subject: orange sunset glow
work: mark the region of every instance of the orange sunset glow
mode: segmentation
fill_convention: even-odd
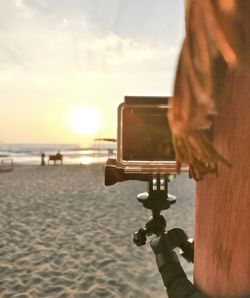
[[[174,1],[160,1],[159,5],[153,3],[117,1],[117,4],[97,0],[89,1],[64,1],[62,5],[55,1],[34,0],[0,1],[1,21],[3,25],[0,34],[1,43],[0,52],[0,81],[1,103],[0,116],[1,122],[0,143],[65,143],[84,144],[97,136],[115,138],[117,123],[117,107],[123,100],[125,95],[166,96],[171,94],[175,69],[184,31],[183,15],[184,13],[182,0]],[[170,22],[176,24],[168,31]],[[138,26],[139,22],[144,26]]]
[[[69,114],[69,123],[71,130],[72,128],[72,133],[74,133],[84,137],[84,136],[91,137],[97,136],[100,132],[101,124],[101,115],[98,109],[91,107],[77,107],[73,109],[72,109]]]

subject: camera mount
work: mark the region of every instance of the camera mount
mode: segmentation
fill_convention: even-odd
[[[144,207],[152,211],[152,215],[146,223],[144,227],[135,232],[133,240],[136,245],[139,246],[146,244],[147,237],[153,235],[157,237],[150,242],[152,248],[155,239],[163,237],[168,244],[168,246],[171,250],[177,247],[181,248],[182,252],[181,255],[189,262],[193,262],[194,252],[194,246],[193,241],[189,240],[187,236],[183,230],[179,228],[175,228],[167,232],[165,231],[167,224],[166,219],[161,215],[161,211],[169,209],[176,201],[176,197],[168,193],[168,187],[169,177],[164,175],[156,174],[157,175],[152,175],[152,179],[148,183],[148,192],[141,193],[137,195],[137,200],[142,203]]]
[[[161,211],[169,209],[176,201],[176,197],[172,195],[168,194],[168,183],[173,175],[169,174],[128,173],[122,168],[119,165],[115,159],[108,159],[105,168],[105,185],[108,186],[122,181],[131,180],[144,181],[148,182],[148,192],[141,193],[137,195],[137,200],[146,208],[152,210],[152,215],[146,223],[145,226],[134,233],[133,241],[138,246],[145,245],[148,236],[154,235],[157,236],[150,241],[150,245],[155,255],[157,265],[168,294],[168,298],[205,298],[207,297],[200,293],[188,279],[180,263],[177,255],[174,250],[178,246],[181,250],[181,256],[185,258],[188,262],[193,262],[194,254],[194,242],[190,240],[182,229],[176,228],[166,231],[166,219],[161,215]]]
[[[177,255],[173,250],[178,247],[181,249],[181,256],[185,258],[188,262],[193,262],[194,254],[194,245],[193,241],[189,240],[187,236],[183,230],[179,228],[172,229],[166,232],[166,219],[161,215],[161,211],[169,209],[176,201],[176,197],[168,193],[168,189],[169,175],[154,174],[148,181],[148,192],[141,193],[137,195],[137,200],[146,208],[152,210],[152,215],[146,223],[145,226],[134,233],[133,241],[138,247],[146,244],[147,237],[153,235],[157,236],[150,241],[150,245],[155,255],[158,268],[170,298],[189,297],[206,297],[197,292],[197,291],[193,284],[188,279],[180,263]]]
[[[149,219],[144,228],[139,229],[138,231],[134,233],[134,241],[137,246],[140,246],[146,244],[146,237],[154,234],[158,236],[162,235],[165,231],[166,225],[166,221],[164,217],[160,214],[162,210],[166,210],[170,208],[170,206],[176,202],[175,196],[168,194],[168,187],[169,177],[162,175],[158,174],[156,175],[152,175],[152,178],[148,182],[148,192],[141,193],[137,195],[137,200],[146,208],[152,210],[152,215]]]

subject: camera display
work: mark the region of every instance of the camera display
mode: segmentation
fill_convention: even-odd
[[[171,136],[171,132],[167,122],[167,107],[141,107],[123,107],[122,112],[123,125],[122,128],[122,137],[123,147],[122,152],[123,160],[131,161],[135,160],[140,161],[175,161],[175,156]]]
[[[126,173],[174,173],[176,165],[174,149],[172,142],[171,130],[170,130],[167,118],[167,113],[169,109],[167,97],[125,97],[125,101],[118,107],[118,113],[117,162],[119,167],[123,168]]]

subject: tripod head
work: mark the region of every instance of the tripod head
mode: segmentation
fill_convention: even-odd
[[[163,173],[152,174],[150,173],[129,173],[125,172],[124,168],[119,167],[118,162],[114,159],[108,159],[108,160],[105,166],[105,185],[109,186],[121,181],[132,180],[143,181],[148,182],[148,191],[141,193],[137,195],[137,200],[146,208],[152,210],[152,215],[149,220],[146,224],[145,227],[134,234],[134,241],[138,246],[142,245],[146,243],[146,237],[154,234],[158,236],[165,232],[166,225],[166,221],[162,215],[160,214],[162,210],[166,210],[170,208],[170,206],[176,202],[176,197],[168,193],[168,182],[174,177],[173,174]]]
[[[164,217],[160,214],[162,210],[166,210],[170,208],[170,206],[176,202],[176,197],[168,193],[168,187],[169,177],[162,175],[158,174],[156,175],[152,175],[152,178],[148,182],[148,192],[141,193],[137,195],[137,200],[142,203],[144,207],[152,211],[152,215],[149,219],[144,228],[140,229],[134,233],[134,237],[133,239],[134,243],[138,246],[144,245],[146,242],[146,237],[154,234],[157,236],[164,234],[166,226],[166,221]]]

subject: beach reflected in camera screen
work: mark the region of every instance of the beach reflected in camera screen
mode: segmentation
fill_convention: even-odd
[[[171,133],[166,116],[167,114],[167,108],[143,108],[125,108],[123,112],[123,159],[126,160],[151,161],[170,161],[175,160],[175,156],[172,141]]]

